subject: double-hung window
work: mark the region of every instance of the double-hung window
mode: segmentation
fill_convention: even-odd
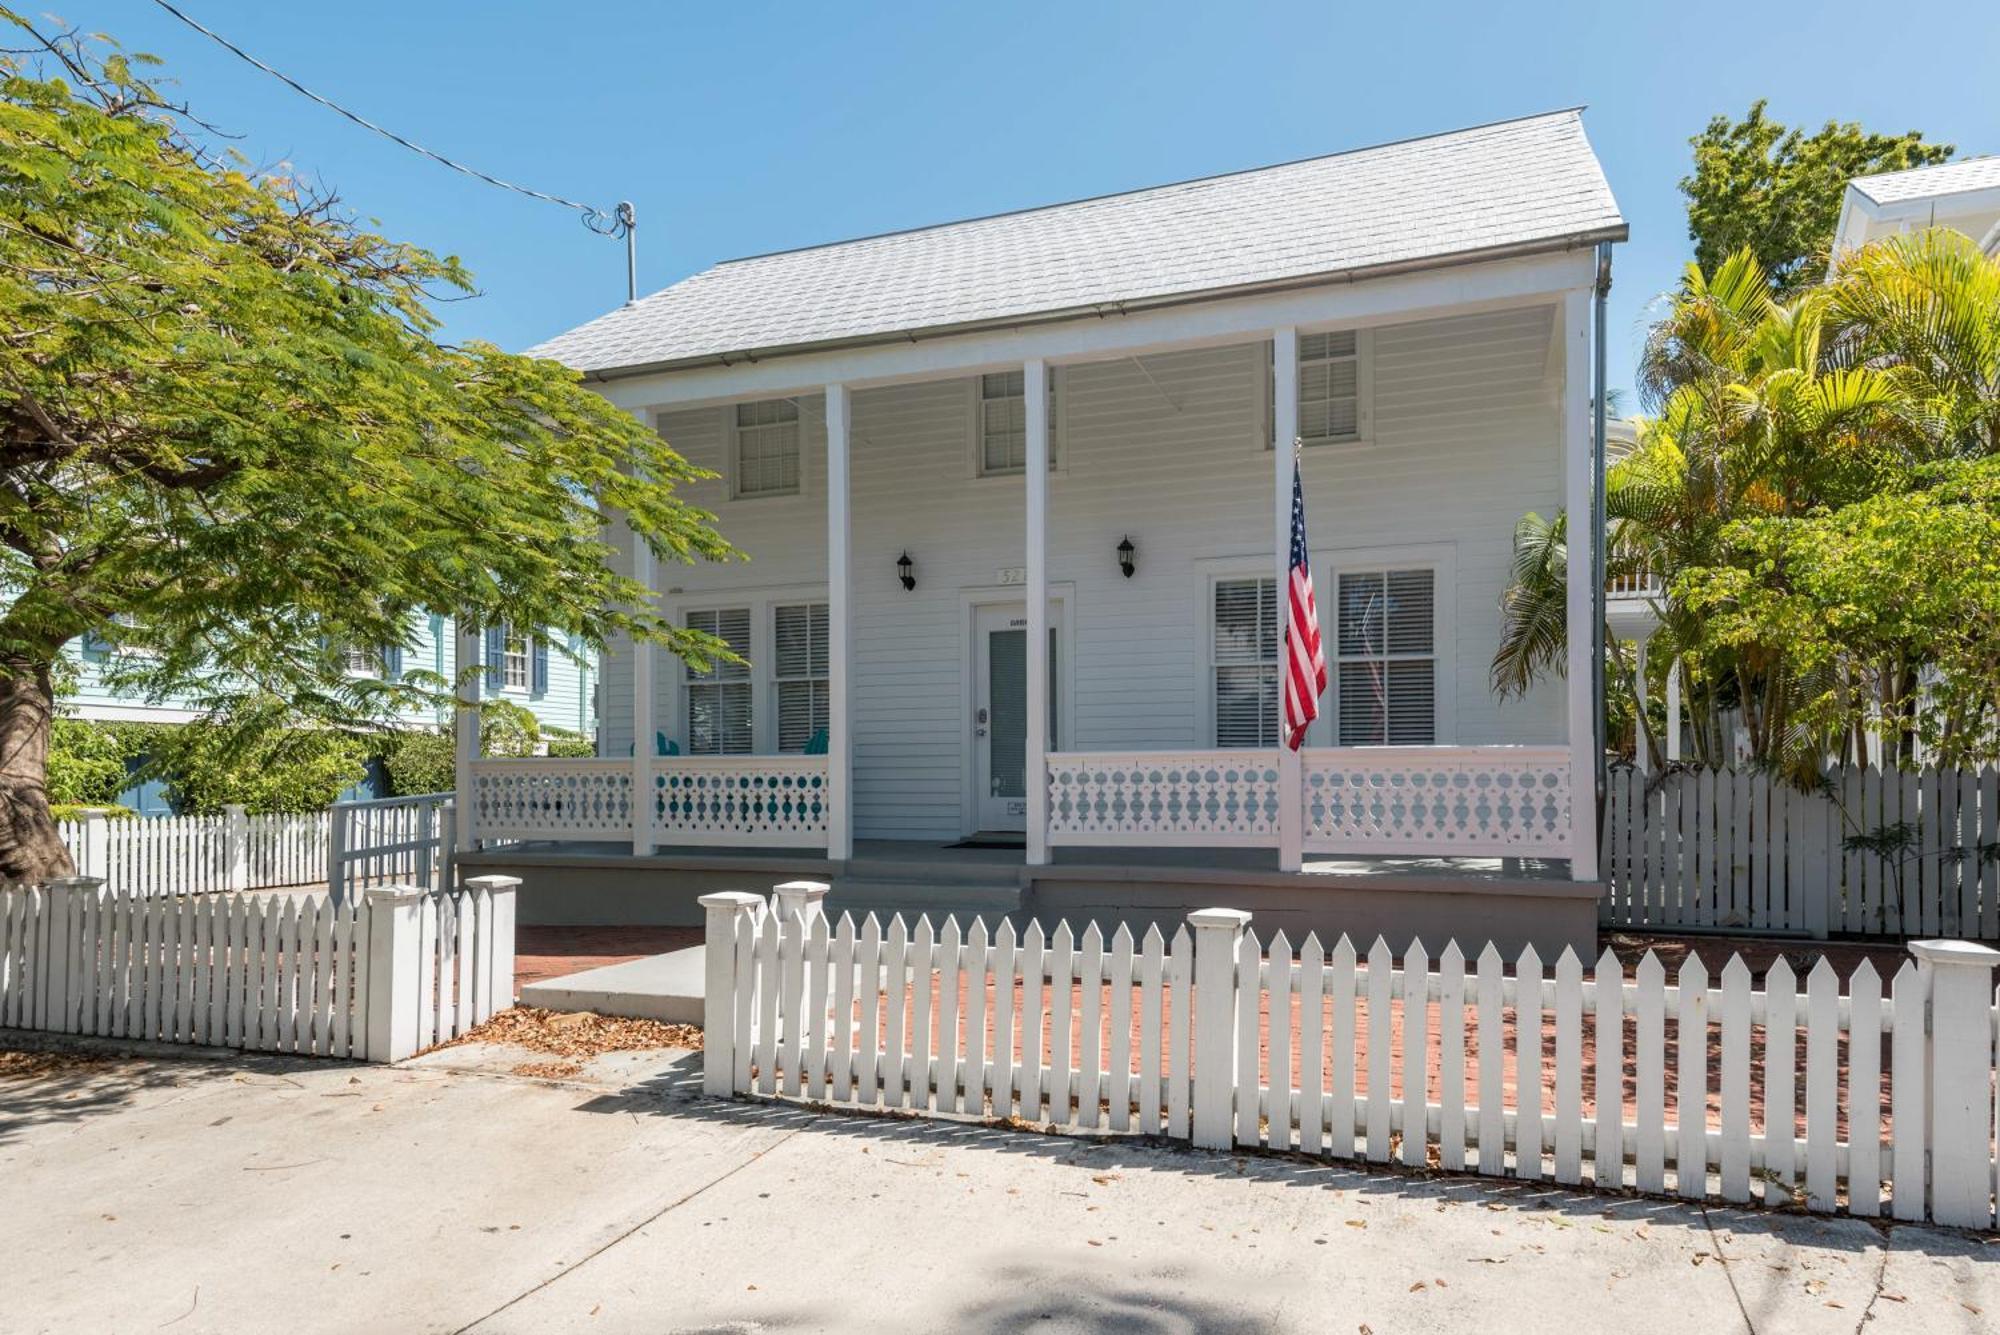
[[[1025,469],[1027,450],[1024,370],[983,374],[979,378],[978,429],[979,471],[982,476],[1017,474]],[[1048,421],[1050,425],[1050,466],[1054,468],[1056,451],[1056,373],[1052,367],[1048,373]]]
[[[1437,651],[1435,632],[1436,573],[1430,569],[1342,571],[1337,576],[1337,693],[1339,745],[1427,745],[1436,741]]]
[[[1358,331],[1347,330],[1301,335],[1298,340],[1298,414],[1300,438],[1306,445],[1351,442],[1367,439],[1369,427],[1369,368],[1365,336]]]
[[[802,752],[817,732],[828,727],[829,709],[828,652],[828,605],[824,603],[778,605],[774,610],[776,699],[779,752]]]
[[[733,497],[740,499],[799,494],[800,488],[800,418],[798,402],[791,399],[774,399],[736,404],[732,411]]]
[[[706,670],[687,666],[687,731],[690,755],[747,754],[753,751],[753,687],[747,662],[719,663]],[[748,660],[751,650],[751,611],[740,607],[687,612],[686,628],[718,637],[742,659]]]
[[[1219,579],[1213,583],[1212,607],[1215,741],[1218,747],[1270,747],[1278,744],[1278,679],[1279,629],[1276,579],[1267,577]]]
[[[381,670],[381,655],[376,651],[363,648],[347,648],[344,655],[346,671],[351,675],[362,676],[373,676]]]
[[[525,691],[529,689],[531,678],[531,654],[529,638],[510,625],[505,630],[502,655],[502,684],[505,689]]]

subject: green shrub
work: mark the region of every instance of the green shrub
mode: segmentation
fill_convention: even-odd
[[[48,795],[52,806],[108,805],[115,802],[127,781],[128,757],[123,741],[116,733],[95,724],[60,717],[53,722],[47,769]]]
[[[506,700],[492,700],[483,704],[481,710],[482,755],[493,757],[522,757],[535,755],[540,741],[540,725],[535,715],[525,707]]]
[[[176,810],[193,814],[215,814],[226,804],[241,803],[253,813],[321,811],[332,804],[345,789],[365,778],[370,745],[364,738],[329,729],[291,728],[242,741],[219,727],[200,722],[186,725],[156,753],[147,768],[165,779],[169,798]]]
[[[115,820],[137,819],[137,814],[131,808],[114,804],[87,803],[83,804],[58,804],[51,804],[52,818],[58,822],[82,820],[93,811],[101,811],[108,819]]]
[[[454,739],[451,732],[397,732],[383,739],[379,753],[391,796],[406,796],[454,790],[455,785]]]
[[[551,736],[547,742],[547,754],[552,757],[579,758],[594,757],[596,752],[595,743],[590,737],[570,736]]]

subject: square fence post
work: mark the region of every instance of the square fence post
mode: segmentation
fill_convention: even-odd
[[[427,999],[420,996],[421,907],[422,891],[410,885],[371,886],[365,892],[369,915],[366,1059],[375,1062],[395,1062],[409,1057],[417,1051],[421,1008]]]
[[[341,802],[330,806],[328,817],[327,866],[327,882],[330,895],[336,906],[346,901],[346,875],[349,807]]]
[[[85,811],[82,854],[76,867],[76,874],[110,879],[110,825],[108,813],[101,808]]]
[[[1234,1084],[1236,1067],[1236,1025],[1237,955],[1243,931],[1252,918],[1247,911],[1211,907],[1188,914],[1188,922],[1194,929],[1194,957],[1192,1058],[1194,1083],[1191,1111],[1191,1141],[1198,1148],[1223,1149],[1232,1145]],[[1187,1072],[1170,1072],[1171,1079],[1187,1079]]]
[[[484,892],[490,895],[492,946],[491,952],[480,951],[479,960],[484,965],[490,960],[490,974],[477,981],[480,1023],[513,1005],[515,1000],[514,977],[515,973],[517,892],[522,882],[520,877],[498,874],[467,878],[464,889],[471,892]]]
[[[825,917],[824,901],[830,891],[829,883],[806,880],[793,880],[774,886],[770,905],[780,916],[780,923],[790,923],[795,915],[801,920],[809,933],[814,919]]]
[[[758,896],[745,892],[720,892],[702,896],[698,901],[706,911],[704,946],[704,1018],[703,1087],[706,1094],[723,1097],[739,1091],[733,1086],[738,1044],[748,1044],[749,1034],[735,1032],[735,994],[739,984],[736,971],[738,934],[752,924],[762,903]]]
[[[224,822],[224,889],[229,892],[240,892],[249,889],[249,827],[246,807],[240,804],[225,804],[223,808]]]
[[[1931,976],[1926,1072],[1929,1091],[1930,1217],[1937,1224],[1986,1229],[1993,1222],[1991,1140],[1994,1121],[1994,1096],[1991,1082],[1995,1053],[1991,1011],[1994,1001],[1994,966],[2000,962],[2000,951],[1974,943],[1946,940],[1910,941],[1909,949]]]

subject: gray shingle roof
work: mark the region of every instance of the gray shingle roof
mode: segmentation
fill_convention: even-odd
[[[1624,236],[1624,222],[1574,109],[1277,166],[938,226],[724,262],[546,342],[532,351],[589,372],[649,366],[1019,320],[1114,303],[1186,296],[1541,243]]]
[[[1852,183],[1856,189],[1879,205],[1996,187],[2000,187],[2000,156],[1989,156],[1854,179]]]

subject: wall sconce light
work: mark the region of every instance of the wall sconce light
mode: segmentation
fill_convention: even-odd
[[[916,583],[913,572],[913,562],[906,549],[901,555],[896,563],[901,584],[906,591],[913,590]]]
[[[1135,546],[1130,538],[1126,535],[1121,541],[1117,548],[1119,566],[1125,577],[1130,578],[1135,574]]]

